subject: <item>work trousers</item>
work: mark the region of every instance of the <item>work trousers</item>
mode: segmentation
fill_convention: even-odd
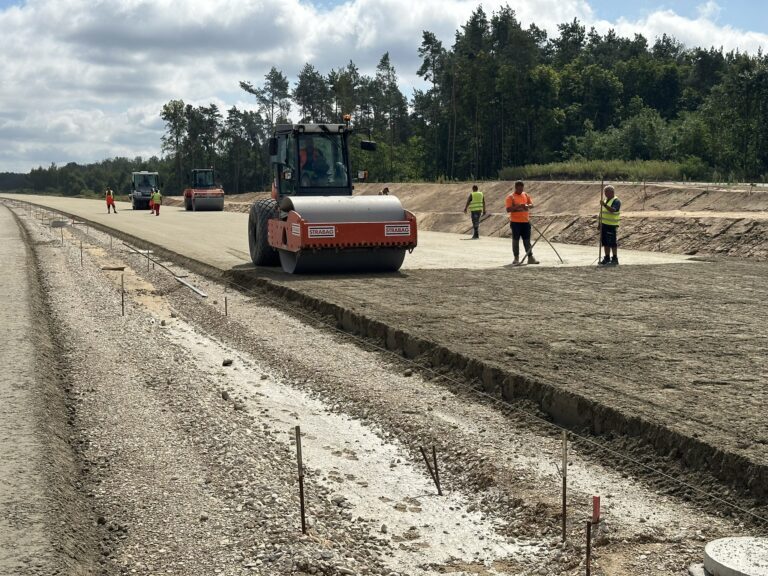
[[[513,243],[513,254],[515,259],[519,259],[519,242],[521,238],[526,252],[530,257],[532,256],[530,239],[531,237],[531,226],[530,222],[519,223],[517,222],[511,222],[510,225],[512,233]]]
[[[153,207],[156,216],[159,216],[160,207],[161,205],[157,203],[154,203]]]
[[[479,234],[479,226],[482,213],[481,211],[470,211],[471,219],[473,230],[473,236],[478,238]]]

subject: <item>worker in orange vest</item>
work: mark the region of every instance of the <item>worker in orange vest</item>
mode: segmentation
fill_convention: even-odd
[[[532,254],[532,247],[530,242],[531,232],[531,226],[529,216],[529,212],[534,206],[531,198],[524,190],[524,183],[518,180],[515,184],[514,192],[507,196],[505,202],[506,211],[509,215],[510,224],[513,240],[513,253],[514,259],[511,265],[516,266],[522,265],[519,256],[519,241],[522,239],[529,264],[539,264]]]
[[[110,212],[110,207],[114,211],[115,215],[117,213],[114,198],[114,194],[111,188],[107,187],[105,192],[106,202],[108,210],[108,215]]]

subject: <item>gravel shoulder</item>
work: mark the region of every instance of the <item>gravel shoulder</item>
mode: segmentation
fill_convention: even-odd
[[[46,299],[39,283],[35,254],[25,242],[26,236],[16,222],[10,210],[0,204],[0,299],[0,367],[0,487],[0,573],[17,575],[90,574],[93,567],[89,532],[83,518],[84,504],[75,489],[79,474],[70,442],[66,407],[60,378],[62,368],[52,336]]]
[[[474,395],[469,382],[451,384],[460,374],[421,372],[399,357],[351,340],[295,309],[275,307],[268,297],[238,292],[165,262],[209,295],[201,300],[143,257],[123,250],[100,232],[66,229],[64,248],[57,246],[49,228],[29,223],[62,345],[74,443],[82,466],[81,490],[90,503],[90,526],[99,536],[101,574],[159,573],[180,574],[583,574],[583,527],[593,493],[604,496],[604,519],[596,529],[594,574],[683,574],[688,563],[700,559],[703,541],[722,535],[747,534],[752,530],[727,509],[711,509],[663,484],[656,486],[635,469],[618,467],[576,444],[569,455],[570,501],[567,544],[559,539],[559,434]],[[300,535],[292,427],[303,426],[310,534]],[[417,448],[437,446],[446,497],[436,497]],[[125,265],[126,317],[120,315],[120,273],[101,268]],[[368,279],[367,292],[379,290],[389,278]],[[339,294],[351,298],[349,279],[338,279]],[[84,263],[81,268],[78,241],[84,240]],[[644,454],[650,463],[660,463],[651,453]],[[474,346],[482,339],[463,338]]]

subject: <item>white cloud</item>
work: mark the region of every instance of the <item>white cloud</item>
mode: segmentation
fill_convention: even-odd
[[[97,161],[105,157],[159,154],[163,127],[158,115],[163,103],[174,97],[195,104],[217,103],[222,109],[251,102],[238,86],[240,80],[259,82],[273,64],[292,78],[307,60],[323,71],[345,65],[351,58],[364,73],[372,73],[382,53],[389,51],[405,87],[419,85],[417,51],[423,30],[433,31],[448,45],[476,7],[477,0],[351,0],[331,8],[320,8],[309,0],[32,0],[0,12],[0,70],[4,71],[0,93],[0,170],[25,171],[39,164]],[[558,24],[576,18],[605,32],[611,26],[623,35],[644,34],[651,40],[665,32],[690,45],[712,45],[754,51],[767,44],[767,36],[715,24],[720,7],[712,0],[701,5],[696,19],[682,17],[671,11],[654,12],[637,21],[608,22],[597,20],[588,0],[518,0],[513,5],[524,26],[534,22],[554,35]],[[494,0],[482,3],[488,15],[509,0]]]
[[[722,9],[715,0],[709,0],[696,8],[700,18],[716,21],[719,16]]]

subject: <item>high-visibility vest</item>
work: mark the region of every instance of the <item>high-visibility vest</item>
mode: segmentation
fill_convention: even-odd
[[[519,205],[525,205],[533,203],[530,197],[526,192],[516,193],[518,192],[513,192],[506,197],[505,202],[505,207],[510,208]],[[530,221],[528,211],[514,211],[508,213],[510,222],[517,223],[526,223]]]
[[[159,205],[163,202],[161,202],[162,198],[160,192],[155,192],[151,197],[153,203]]]
[[[620,222],[620,211],[612,212],[603,207],[601,211],[601,223],[605,225],[618,227]],[[618,199],[615,197],[605,202],[609,207]]]
[[[483,211],[483,193],[479,191],[471,191],[471,200],[469,206],[469,212]]]

